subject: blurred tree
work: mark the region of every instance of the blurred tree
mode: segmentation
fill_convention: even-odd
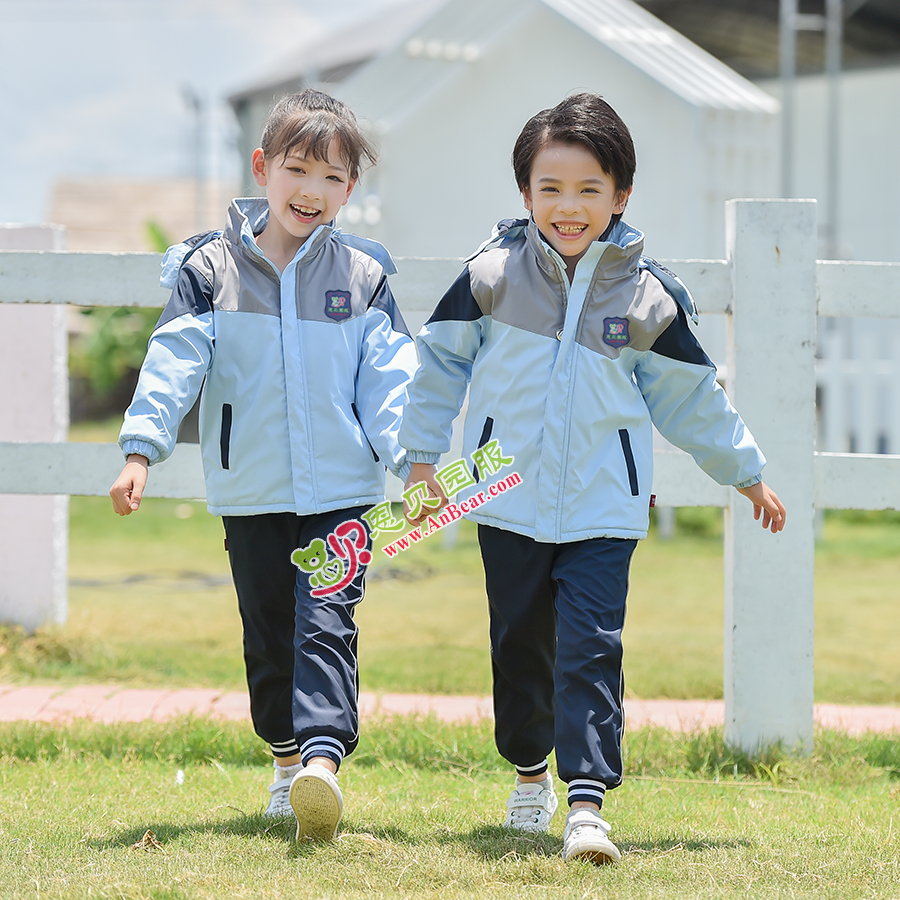
[[[145,354],[148,342],[161,310],[153,308],[103,307],[90,307],[79,310],[79,327],[73,330],[70,342],[69,372],[72,379],[72,419],[100,417],[121,411],[122,395],[130,395]],[[148,249],[163,253],[171,243],[169,237],[158,223],[149,220],[145,226]],[[91,396],[79,396],[85,392]]]

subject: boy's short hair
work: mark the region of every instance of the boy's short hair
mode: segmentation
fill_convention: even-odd
[[[344,103],[321,91],[308,89],[284,97],[272,108],[264,127],[260,145],[266,158],[273,159],[280,155],[283,161],[291,152],[299,149],[321,161],[326,161],[328,148],[334,139],[339,143],[341,157],[352,179],[359,178],[361,163],[364,159],[371,165],[376,164],[376,153],[371,143],[362,132],[353,111]]]
[[[512,162],[517,185],[521,191],[528,186],[535,158],[541,149],[549,143],[579,144],[587,148],[598,161],[606,173],[612,177],[618,191],[628,190],[632,186],[636,163],[634,145],[628,128],[612,107],[597,94],[585,92],[569,96],[553,108],[542,110],[528,121],[517,139],[512,156]]]

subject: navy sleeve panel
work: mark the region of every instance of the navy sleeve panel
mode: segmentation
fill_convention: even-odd
[[[170,298],[157,323],[156,329],[170,321],[183,315],[199,316],[213,311],[213,288],[207,279],[191,266],[185,266],[181,271]]]
[[[695,337],[688,324],[685,312],[681,305],[677,303],[677,313],[676,317],[657,339],[651,347],[651,351],[665,357],[676,361],[700,365],[704,365],[715,368],[714,364],[708,357]]]
[[[410,333],[390,289],[386,275],[383,275],[369,304],[369,308],[379,309],[385,312],[389,318],[393,329],[398,332],[411,337]]]
[[[476,321],[484,316],[473,295],[471,289],[468,266],[467,265],[439,302],[427,324],[442,321]]]

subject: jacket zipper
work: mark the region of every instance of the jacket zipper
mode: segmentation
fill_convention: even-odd
[[[564,428],[563,440],[561,450],[560,474],[554,526],[556,540],[560,539],[562,527],[563,503],[566,479],[566,463],[570,440],[572,395],[574,388],[578,355],[575,351],[574,337],[571,345],[571,368],[566,397]],[[566,327],[566,320],[568,309],[569,290],[570,285],[560,258],[557,264],[562,274],[564,319],[563,328],[558,335],[558,341],[562,342],[562,333]],[[577,331],[577,322],[575,326]]]

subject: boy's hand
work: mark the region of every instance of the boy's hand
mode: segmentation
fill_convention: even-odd
[[[136,454],[132,454],[128,458],[122,471],[109,491],[115,512],[122,517],[128,515],[139,508],[142,496],[148,477],[148,461],[146,457]]]
[[[436,466],[431,464],[413,463],[410,468],[410,472],[404,487],[404,494],[417,484],[425,481],[428,499],[436,499],[440,502],[433,506],[421,505],[417,511],[411,509],[408,500],[404,496],[404,515],[410,523],[415,526],[425,520],[428,516],[437,512],[447,505],[448,501],[441,488],[435,479]],[[410,514],[416,512],[415,517]]]
[[[773,534],[779,532],[784,528],[786,516],[785,508],[774,491],[769,488],[764,482],[760,482],[750,487],[736,489],[742,494],[750,499],[754,506],[754,518],[758,521],[763,514],[762,525],[764,529],[770,529]]]

